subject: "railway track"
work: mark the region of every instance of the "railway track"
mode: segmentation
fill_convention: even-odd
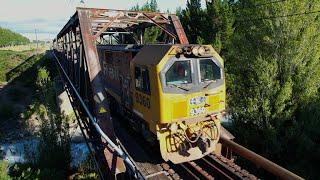
[[[214,155],[211,154],[201,159],[194,161],[188,162],[181,164],[163,163],[157,166],[161,167],[161,171],[150,175],[145,178],[148,179],[152,179],[156,175],[161,174],[165,175],[169,179],[177,180],[184,179],[194,179],[198,180],[207,179],[207,180],[220,179],[238,180],[243,179],[250,180],[254,180],[258,179],[258,178],[234,163],[232,160],[227,159],[222,156]]]
[[[180,164],[174,164],[170,162],[164,162],[161,157],[157,147],[154,147],[147,142],[138,132],[131,129],[126,123],[120,115],[115,113],[112,116],[116,123],[114,124],[117,130],[116,133],[119,139],[128,142],[123,146],[128,146],[128,154],[132,154],[132,158],[138,161],[137,165],[142,173],[146,179],[172,179],[176,180],[183,179],[200,179],[198,180],[207,179],[258,179],[246,171],[242,169],[232,161],[222,156],[213,155],[209,155],[203,158],[198,160]],[[136,145],[132,144],[134,141]]]
[[[175,180],[184,179],[196,179],[200,180],[205,179],[209,180],[216,179],[225,179],[234,180],[239,179],[256,180],[257,177],[249,173],[249,172],[237,165],[231,160],[227,159],[222,156],[212,155],[207,156],[198,160],[176,165],[172,164],[170,166],[166,163],[161,164],[161,166],[166,173],[170,178]]]

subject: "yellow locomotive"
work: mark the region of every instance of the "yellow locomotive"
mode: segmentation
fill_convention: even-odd
[[[223,60],[211,46],[187,45],[147,45],[136,47],[127,45],[117,49],[112,46],[98,46],[98,52],[103,59],[101,63],[103,72],[106,79],[106,90],[111,98],[111,107],[115,107],[125,116],[129,117],[133,125],[143,133],[147,139],[151,139],[155,135],[159,142],[161,154],[164,160],[169,160],[175,163],[180,163],[201,158],[206,154],[214,152],[220,135],[220,124],[221,114],[225,109],[225,81],[223,67]]]
[[[88,13],[79,14],[89,16],[82,21],[90,28],[82,36],[87,38],[89,44],[94,44],[88,57],[92,57],[96,51],[99,58],[102,75],[105,81],[103,85],[107,93],[111,108],[126,117],[134,128],[142,132],[146,139],[154,142],[159,141],[161,154],[164,160],[179,163],[197,159],[215,151],[220,135],[220,123],[221,115],[225,108],[225,84],[223,60],[211,45],[190,45],[177,15],[154,12],[131,11],[100,9],[82,9]],[[145,41],[144,35],[147,30],[151,34],[160,34],[151,45]],[[156,27],[160,33],[151,33]]]

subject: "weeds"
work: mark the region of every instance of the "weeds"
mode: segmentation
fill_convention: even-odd
[[[81,164],[77,170],[77,173],[73,175],[73,179],[78,180],[94,180],[99,178],[95,172],[94,161],[91,156],[88,156],[87,160],[82,164]]]
[[[0,160],[0,179],[3,180],[9,180],[11,179],[10,176],[7,175],[7,171],[8,163],[6,161]]]

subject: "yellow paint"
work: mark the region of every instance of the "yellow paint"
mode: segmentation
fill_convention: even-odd
[[[102,113],[106,113],[107,111],[104,107],[100,107],[99,111],[100,115]]]

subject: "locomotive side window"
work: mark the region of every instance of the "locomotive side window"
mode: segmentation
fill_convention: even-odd
[[[201,82],[208,81],[213,81],[219,79],[221,79],[221,70],[219,66],[213,61],[210,59],[202,59],[204,60],[200,60],[200,66]]]
[[[135,67],[135,88],[140,91],[145,93],[150,94],[150,88],[149,73],[147,68],[139,67]]]
[[[169,69],[166,73],[165,75],[166,79],[166,83],[167,85],[174,84],[174,85],[181,84],[185,84],[190,83],[192,82],[191,73],[191,65],[189,60],[187,61],[176,61]]]

